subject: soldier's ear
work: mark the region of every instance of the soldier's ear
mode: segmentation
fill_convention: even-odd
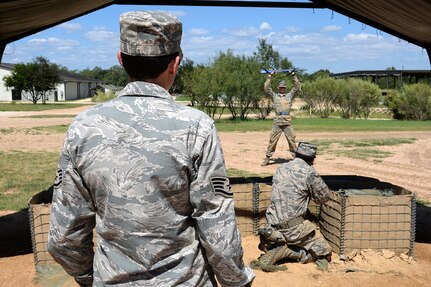
[[[119,50],[117,54],[117,58],[121,66],[123,66],[122,58],[121,55],[121,51]]]
[[[170,73],[175,73],[175,75],[178,71],[181,60],[180,56],[177,56],[173,59],[172,59],[168,66],[168,69]]]

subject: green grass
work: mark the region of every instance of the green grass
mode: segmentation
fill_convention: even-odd
[[[1,128],[0,130],[0,134],[6,134],[4,135],[9,134],[10,134],[17,130],[16,128]]]
[[[381,138],[379,139],[365,139],[351,140],[347,140],[343,141],[343,144],[347,147],[362,147],[381,146],[393,146],[403,144],[408,144],[412,143],[417,139],[411,138]]]
[[[54,104],[53,103],[45,104],[37,103],[39,104],[25,103],[13,103],[15,104],[7,103],[0,103],[0,111],[41,111],[55,109],[66,109],[84,106],[84,104],[74,104],[70,103]]]
[[[227,171],[229,177],[262,177],[271,176],[274,174],[266,173],[259,173],[259,174],[248,172],[250,171],[236,169],[232,168],[228,168]]]
[[[374,112],[370,114],[368,119],[382,119],[389,120],[393,119],[391,113],[379,112]],[[306,110],[297,110],[299,111],[295,111],[295,117],[300,118],[310,118],[310,113]],[[329,117],[332,118],[341,118],[340,114],[337,112],[332,112]],[[311,116],[311,117],[315,118],[319,118],[319,116],[318,115],[313,113]]]
[[[53,183],[55,178],[55,173],[59,156],[59,152],[0,152],[0,210],[21,210],[26,208],[29,200],[35,194],[50,187]]]
[[[45,133],[61,133],[65,134],[68,128],[68,125],[55,125],[53,126],[43,126],[31,128],[4,128],[0,129],[0,134],[10,134],[15,132],[19,133],[30,134],[40,134],[44,132]]]
[[[66,134],[67,131],[69,126],[67,125],[56,125],[52,126],[45,126],[37,127],[33,128],[34,130],[39,131],[50,133],[59,133]]]
[[[417,139],[411,138],[383,138],[381,139],[363,139],[341,140],[312,140],[310,141],[318,145],[318,154],[330,154],[339,157],[343,157],[354,158],[363,160],[367,160],[371,159],[375,162],[381,162],[381,159],[393,155],[393,153],[378,149],[378,147],[399,145],[412,143]]]
[[[431,206],[431,202],[427,200],[419,198],[416,198],[416,203],[422,205],[427,206]]]
[[[333,132],[360,131],[362,132],[367,131],[431,131],[431,121],[408,121],[386,120],[362,120],[340,119],[299,118],[294,118],[292,121],[293,126],[296,131],[307,132],[322,132],[329,131]],[[221,132],[237,132],[260,131],[270,131],[272,127],[273,123],[272,119],[258,120],[252,119],[244,121],[226,119],[216,120],[217,130]]]
[[[3,128],[1,129],[0,130],[0,134],[7,134],[18,133],[22,133],[27,135],[32,134],[30,135],[40,134],[40,131],[37,130],[33,128]]]
[[[357,148],[355,149],[340,151],[338,152],[338,156],[342,156],[344,157],[360,159],[365,160],[372,158],[373,160],[378,159],[384,158],[393,155],[393,153],[376,149],[361,149]]]
[[[42,115],[26,116],[21,116],[18,118],[74,118],[77,116],[75,115],[71,115],[65,114],[63,115]]]

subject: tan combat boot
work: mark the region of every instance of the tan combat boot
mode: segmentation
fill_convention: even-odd
[[[270,158],[271,157],[266,157],[262,163],[261,162],[261,166],[267,166],[269,164]]]

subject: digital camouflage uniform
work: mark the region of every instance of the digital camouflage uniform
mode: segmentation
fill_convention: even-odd
[[[198,110],[175,103],[166,89],[155,84],[139,81],[128,83],[116,99],[94,106],[79,114],[70,126],[61,153],[54,190],[48,244],[48,251],[59,264],[83,286],[217,286],[215,275],[222,286],[243,286],[254,279],[254,272],[244,265],[240,234],[235,221],[233,194],[227,177],[222,149],[216,131],[213,120]],[[95,249],[92,245],[93,229],[96,233]]]
[[[279,166],[273,178],[271,202],[266,212],[266,216],[268,224],[274,225],[285,222],[291,219],[306,215],[310,198],[318,204],[326,202],[329,198],[330,190],[312,166],[308,164],[302,159],[298,157],[290,161]],[[296,246],[305,248],[307,250],[311,250],[318,256],[324,256],[332,253],[329,245],[317,229],[314,224],[305,219],[303,223],[287,229],[280,230],[285,237],[288,243]]]
[[[310,198],[318,204],[322,204],[328,200],[331,192],[320,176],[317,173],[315,169],[300,157],[294,159],[279,166],[273,178],[271,201],[266,213],[267,224],[278,230],[283,238],[277,240],[285,242],[288,246],[294,248],[276,249],[273,251],[269,251],[272,263],[284,258],[290,258],[299,260],[304,259],[297,253],[293,252],[294,250],[299,251],[298,247],[304,250],[313,256],[313,259],[322,258],[331,254],[331,247],[314,224],[309,221],[304,219],[306,215]],[[304,146],[300,143],[298,147],[297,152]],[[297,222],[286,226],[288,222],[293,222]]]
[[[296,147],[295,139],[296,135],[292,126],[290,113],[292,104],[292,101],[296,94],[300,91],[301,87],[299,80],[295,73],[293,76],[293,83],[294,85],[290,92],[286,94],[282,94],[276,93],[272,90],[271,85],[271,77],[267,78],[264,84],[264,90],[271,96],[273,100],[273,104],[275,112],[275,116],[272,130],[270,136],[270,138],[266,153],[266,158],[271,158],[276,149],[277,144],[280,137],[283,132],[289,144],[289,150],[294,154]]]

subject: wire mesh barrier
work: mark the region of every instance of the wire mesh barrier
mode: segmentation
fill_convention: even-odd
[[[311,220],[315,221],[320,227],[321,232],[330,244],[334,252],[341,254],[346,254],[355,249],[373,249],[378,250],[385,249],[392,250],[398,254],[403,253],[413,256],[416,223],[415,195],[403,188],[371,178],[356,176],[321,176],[332,191],[330,200],[321,206],[311,202],[308,209]],[[272,177],[250,177],[246,178],[230,178],[232,190],[234,194],[234,201],[237,223],[242,236],[256,235],[259,228],[266,224],[265,213],[267,208],[270,204]],[[36,271],[44,267],[56,264],[47,251],[47,244],[52,194],[52,187],[35,195],[29,202],[29,213],[32,242]],[[379,190],[391,190],[393,194],[389,196],[368,195],[364,192],[372,189]],[[351,195],[344,191],[352,188],[361,191],[361,195]]]
[[[392,250],[397,254],[403,253],[414,256],[415,227],[416,218],[415,205],[415,195],[403,188],[373,178],[357,176],[321,176],[332,191],[330,200],[321,206],[311,201],[308,208],[309,214],[308,218],[318,224],[323,235],[329,242],[334,252],[341,254],[347,254],[356,249]],[[270,203],[272,177],[255,178],[231,178],[232,189],[234,193],[236,214],[240,231],[244,235],[257,234],[258,228],[266,224],[265,213],[266,209]],[[379,191],[391,191],[386,193],[379,193]],[[352,189],[357,191],[349,194]]]
[[[231,187],[234,194],[234,201],[237,224],[242,235],[256,235],[259,227],[265,222],[265,211],[270,202],[271,188],[271,177],[260,178],[258,177],[254,177],[242,178],[239,177],[235,178],[230,178]]]
[[[33,252],[36,269],[36,271],[38,266],[53,264],[56,263],[47,250],[48,231],[49,231],[50,214],[53,190],[51,186],[50,188],[37,194],[30,199],[28,211],[29,209],[30,224]]]
[[[391,250],[398,254],[404,253],[414,257],[414,247],[416,222],[415,195],[409,191],[398,186],[368,178],[348,176],[350,177],[329,178],[325,180],[331,189],[341,191],[332,193],[329,201],[322,206],[320,214],[320,224],[321,232],[329,242],[335,253],[342,254],[347,254],[354,250],[367,249],[379,250],[386,249]],[[382,191],[392,191],[391,195],[375,195],[375,190]],[[350,188],[355,188],[359,195],[345,193]]]

